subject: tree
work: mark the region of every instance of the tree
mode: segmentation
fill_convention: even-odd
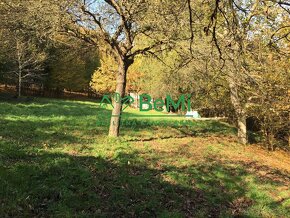
[[[31,40],[25,40],[25,39],[21,37],[15,36],[15,51],[14,49],[15,54],[13,54],[14,58],[14,62],[15,70],[10,71],[9,73],[15,74],[18,80],[18,98],[19,96],[20,98],[21,94],[22,83],[31,80],[37,79],[39,80],[45,74],[41,73],[43,72],[43,64],[46,58],[46,54],[40,50],[37,46],[31,43]]]
[[[287,2],[279,1],[258,1],[254,0],[243,3],[234,1],[219,1],[207,1],[207,5],[200,1],[188,2],[190,12],[190,22],[191,28],[178,33],[181,35],[189,35],[187,31],[191,31],[190,44],[189,48],[179,44],[180,49],[175,49],[178,55],[174,59],[178,60],[168,65],[173,69],[164,69],[170,77],[161,79],[158,87],[162,87],[162,80],[166,81],[165,92],[176,93],[190,92],[195,96],[204,96],[212,98],[210,104],[222,103],[228,107],[230,112],[233,106],[234,109],[238,131],[239,140],[243,145],[248,142],[246,120],[249,115],[248,106],[249,105],[252,91],[258,87],[254,85],[255,78],[252,72],[253,68],[249,67],[249,63],[253,57],[253,53],[259,52],[257,48],[252,46],[255,36],[264,42],[263,46],[269,46],[275,49],[278,55],[281,53],[287,54],[287,48],[286,44],[290,34],[289,17],[289,11]],[[205,34],[212,37],[211,43],[203,39],[205,37],[201,32],[201,27],[204,27]],[[214,94],[216,89],[224,94]],[[214,50],[209,49],[210,44],[214,45]],[[279,74],[273,70],[272,75]],[[206,106],[205,101],[199,105]],[[228,100],[221,100],[224,96]],[[230,100],[232,107],[227,102]],[[268,83],[271,83],[269,76]],[[163,55],[162,61],[165,60]],[[248,55],[252,55],[251,59]],[[263,103],[259,104],[263,107]]]
[[[279,53],[272,47],[264,46],[264,42],[255,37],[251,44],[252,52],[247,57],[247,61],[250,75],[252,79],[252,84],[247,86],[246,92],[248,97],[246,108],[249,115],[255,117],[259,122],[264,138],[269,150],[274,150],[279,144],[281,145],[288,141],[289,146],[289,85],[290,74],[289,67],[290,66],[289,57]],[[283,44],[288,47],[289,45]]]
[[[70,37],[58,36],[57,38],[58,40],[53,43],[48,50],[48,55],[49,57],[46,63],[47,67],[46,69],[49,74],[45,84],[47,88],[55,88],[61,90],[66,89],[71,91],[86,92],[90,91],[90,81],[93,73],[100,65],[99,55],[97,49],[85,43],[81,40],[74,38]]]
[[[92,76],[91,80],[90,85],[93,90],[98,93],[103,94],[113,93],[116,86],[116,76],[118,68],[116,62],[111,56],[103,54],[101,58],[101,66],[97,69],[95,71]]]
[[[17,80],[18,96],[21,96],[21,89],[23,82],[34,82],[42,79],[44,66],[44,62],[46,58],[46,44],[50,42],[47,37],[51,35],[53,25],[50,25],[57,20],[57,16],[48,15],[43,6],[49,2],[45,1],[40,2],[36,1],[23,1],[17,0],[13,1],[5,0],[0,0],[0,8],[1,46],[4,53],[3,62],[5,66],[3,71],[4,77],[8,78],[15,83]],[[53,14],[53,6],[49,11]]]
[[[244,88],[249,85],[248,81],[254,81],[250,74],[250,70],[247,66],[246,54],[253,51],[248,45],[252,40],[253,36],[259,36],[261,41],[269,41],[264,45],[272,46],[279,52],[283,50],[284,45],[287,41],[290,34],[290,27],[285,21],[289,20],[289,3],[282,1],[253,0],[244,2],[238,2],[233,0],[227,1],[218,0],[213,3],[208,22],[208,24],[204,29],[207,34],[212,36],[212,41],[218,52],[223,66],[226,66],[224,71],[227,75],[227,79],[230,89],[232,104],[235,110],[237,118],[239,139],[242,144],[247,144],[247,131],[246,124],[247,112],[246,107],[248,102],[247,95]]]
[[[170,11],[166,11],[166,7],[169,3],[165,4],[161,4],[157,1],[135,0],[127,0],[123,1],[111,0],[98,1],[94,0],[88,1],[73,1],[67,5],[66,10],[71,17],[72,23],[66,26],[66,32],[83,39],[88,42],[99,47],[104,47],[115,59],[118,64],[118,71],[116,77],[116,92],[120,94],[121,98],[124,97],[127,83],[127,73],[129,68],[134,62],[136,56],[144,54],[151,54],[166,49],[175,36],[179,26],[175,23],[171,23],[170,27],[164,25],[169,22],[175,17],[177,12],[173,11],[174,5],[177,8],[182,8],[185,6],[180,6],[178,2],[170,3]],[[115,137],[119,135],[120,122],[122,107],[121,101],[115,102],[110,125],[109,136]],[[140,37],[147,38],[144,43],[139,43],[137,46],[136,43]],[[175,29],[175,31],[168,31],[171,29]]]
[[[40,49],[38,45],[35,44],[31,38],[23,36],[21,32],[17,31],[10,33],[12,32],[5,33],[8,35],[2,35],[1,41],[3,42],[6,41],[4,56],[8,61],[6,63],[8,66],[4,72],[4,77],[5,77],[13,81],[17,81],[17,94],[19,98],[21,94],[22,83],[29,82],[35,80],[40,80],[44,76],[43,69],[43,65],[46,58],[46,54]],[[2,38],[5,37],[5,39]]]

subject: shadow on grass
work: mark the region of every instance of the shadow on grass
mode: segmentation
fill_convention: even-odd
[[[243,171],[216,165],[201,165],[187,170],[170,167],[160,170],[149,168],[145,164],[138,163],[137,158],[138,154],[134,153],[127,154],[121,152],[112,160],[87,156],[73,156],[66,154],[44,152],[36,154],[23,150],[12,155],[1,153],[2,161],[10,164],[1,166],[1,217],[30,217],[34,216],[41,217],[53,216],[70,217],[74,216],[85,217],[91,216],[106,217],[177,217],[190,216],[202,217],[210,215],[214,217],[232,215],[232,203],[236,199],[245,198],[245,188],[242,181]],[[188,172],[193,180],[186,185],[181,185],[170,181],[186,180]]]
[[[1,185],[0,194],[1,209],[0,213],[1,217],[47,217],[51,216],[64,217],[221,217],[246,216],[245,211],[254,204],[258,197],[251,198],[247,194],[250,189],[244,177],[250,174],[243,168],[235,166],[225,162],[209,159],[186,168],[178,168],[174,166],[168,166],[157,169],[148,166],[139,160],[140,156],[137,152],[126,153],[121,151],[117,153],[114,159],[105,159],[100,157],[86,156],[75,156],[62,153],[50,153],[46,152],[36,153],[23,149],[24,150],[13,151],[13,155],[6,150],[1,153],[0,181]],[[272,210],[279,208],[279,203],[272,202],[267,205]]]

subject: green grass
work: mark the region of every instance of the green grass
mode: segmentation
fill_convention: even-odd
[[[289,217],[290,204],[288,187],[290,179],[285,171],[272,168],[259,161],[259,155],[237,144],[235,137],[235,129],[224,123],[209,121],[200,122],[191,121],[190,125],[179,125],[174,121],[181,121],[185,118],[125,118],[131,121],[123,124],[120,139],[107,138],[110,110],[98,108],[99,104],[95,102],[69,101],[45,99],[37,99],[30,102],[0,102],[0,217],[170,217],[232,217],[236,216],[247,217]],[[126,117],[141,114],[133,109],[125,110]],[[155,123],[163,121],[167,125]],[[149,114],[160,114],[155,111]]]

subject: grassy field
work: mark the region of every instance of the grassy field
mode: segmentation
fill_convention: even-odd
[[[192,120],[190,125],[183,125],[176,121],[184,121],[180,118],[125,118],[131,121],[123,124],[121,137],[117,139],[107,138],[109,110],[98,108],[99,104],[94,102],[36,99],[29,102],[20,102],[12,101],[0,102],[0,217],[290,217],[290,192],[288,188],[290,184],[290,163],[289,154],[281,152],[270,153],[254,145],[244,147],[236,143],[235,129],[224,123],[209,121],[197,122]],[[130,116],[140,113],[133,109],[127,109],[125,115]],[[155,123],[161,120],[167,125]]]

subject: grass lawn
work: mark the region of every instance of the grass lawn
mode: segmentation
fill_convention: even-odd
[[[244,147],[236,143],[235,129],[224,123],[208,121],[199,122],[191,121],[190,125],[181,125],[182,118],[127,118],[130,122],[124,122],[121,131],[122,136],[118,139],[107,138],[109,110],[98,108],[99,104],[93,102],[37,99],[31,102],[1,101],[0,107],[0,217],[239,217],[290,217],[290,161],[289,154],[281,152],[270,153],[254,145]],[[125,113],[126,117],[141,113],[129,108]],[[157,124],[160,120],[165,121],[166,125]]]

